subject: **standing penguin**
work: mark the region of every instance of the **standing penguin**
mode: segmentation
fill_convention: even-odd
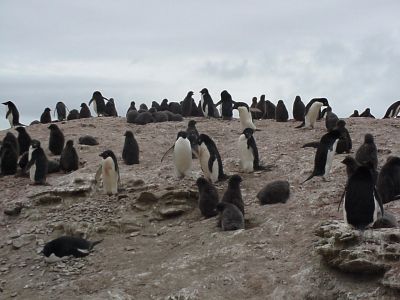
[[[187,130],[186,128],[187,137],[189,140],[193,151],[197,152],[198,146],[197,142],[199,137],[199,134],[197,129],[195,125],[197,121],[193,120],[189,120]],[[193,159],[193,154],[192,157]]]
[[[118,165],[117,160],[114,153],[110,150],[106,150],[100,154],[103,159],[95,177],[96,182],[98,182],[101,175],[103,184],[103,189],[106,194],[110,195],[118,193],[118,186],[120,181],[120,177]]]
[[[300,97],[301,96],[296,96],[295,99],[293,106],[293,116],[296,121],[300,121],[302,122],[304,121],[305,111],[305,105],[302,101]]]
[[[326,109],[326,113],[325,122],[326,128],[328,132],[334,129],[336,126],[339,119],[337,115],[336,114],[332,112],[332,108],[329,105]]]
[[[304,121],[298,126],[296,128],[306,127],[307,128],[314,128],[316,122],[319,116],[321,107],[324,106],[329,106],[328,100],[325,98],[313,98],[307,105],[305,110],[305,114]]]
[[[217,117],[216,114],[216,112],[214,110],[214,103],[209,93],[207,88],[204,88],[200,91],[201,95],[201,99],[200,104],[201,102],[201,107],[204,117],[209,117],[207,118],[213,117]]]
[[[8,108],[6,115],[6,119],[9,121],[11,128],[15,126],[26,126],[19,122],[19,113],[17,108],[13,102],[9,101],[3,103],[2,104],[7,106]]]
[[[50,110],[51,112],[50,108],[46,107],[40,118],[40,123],[44,124],[51,123],[51,115]]]
[[[20,126],[21,127],[17,127],[16,130],[18,133],[17,141],[18,141],[19,146],[19,150],[20,154],[22,154],[27,151],[28,151],[31,144],[31,138],[29,134],[27,133],[25,128]]]
[[[3,175],[13,175],[15,174],[17,170],[18,158],[18,154],[13,144],[7,141],[6,141],[2,143],[0,150],[0,174]]]
[[[79,169],[79,158],[76,150],[73,145],[73,140],[68,140],[66,143],[65,147],[62,151],[60,159],[60,169],[64,171],[65,172],[71,172]]]
[[[26,173],[29,169],[31,181],[35,184],[42,185],[46,184],[46,179],[48,172],[48,160],[46,155],[44,151],[41,147],[40,142],[36,140],[32,140],[30,149],[29,150],[29,155],[28,157],[29,161],[25,168],[24,173]]]
[[[124,161],[127,165],[138,164],[139,164],[139,147],[137,142],[132,132],[133,131],[126,131],[124,135],[125,135],[125,140],[123,149],[122,153],[122,157]]]
[[[64,147],[64,141],[65,143],[64,135],[57,125],[56,124],[52,124],[47,128],[50,129],[49,145],[49,149],[53,155],[60,155]]]
[[[377,220],[379,210],[382,216],[383,214],[383,206],[377,193],[375,188],[373,171],[371,166],[360,166],[355,171],[348,179],[344,194],[344,203],[343,208],[344,220],[350,225],[359,230],[364,230],[372,225]]]
[[[276,107],[275,112],[275,118],[276,122],[287,122],[289,117],[288,112],[284,103],[283,100],[279,100]]]
[[[370,109],[371,108],[366,108],[365,111],[360,114],[360,117],[364,117],[373,118],[375,119],[375,117],[371,114]]]
[[[199,193],[199,203],[198,201],[200,211],[205,218],[209,218],[217,215],[218,213],[216,210],[217,205],[219,200],[218,193],[217,189],[214,186],[214,185],[204,178],[202,177],[201,177],[197,179],[196,183],[198,187]]]
[[[192,105],[194,101],[192,97],[194,93],[192,92],[194,91],[189,91],[188,93],[182,102],[181,106],[182,110],[182,115],[183,117],[187,117],[191,116],[192,110]]]
[[[57,102],[54,112],[54,117],[56,112],[57,112],[57,117],[58,121],[62,121],[66,119],[67,116],[66,111],[67,113],[67,108],[65,104],[63,102],[59,101],[60,102]]]
[[[324,181],[329,174],[332,164],[333,159],[336,149],[338,141],[341,133],[337,130],[333,130],[323,135],[318,146],[315,156],[314,164],[314,168],[312,173],[303,183],[309,180],[315,176],[323,176]]]
[[[135,106],[135,101],[131,101],[130,106],[127,111],[127,113],[132,110],[137,111],[136,107]],[[157,110],[159,110],[158,107]]]
[[[253,119],[261,119],[262,117],[262,112],[258,109],[257,108],[257,97],[253,97],[252,99],[252,103],[250,107],[252,118]]]
[[[271,102],[272,101],[266,100],[266,112],[264,118],[265,119],[275,119],[276,110],[276,106]]]
[[[368,163],[371,163],[375,171],[377,170],[378,162],[377,152],[377,148],[374,142],[374,138],[373,138],[372,134],[366,134],[364,138],[364,142],[359,148],[356,153],[355,159],[356,158],[359,163],[364,165]]]
[[[337,145],[336,152],[337,154],[341,154],[345,152],[349,153],[352,148],[352,141],[350,135],[348,131],[345,127],[346,123],[344,120],[338,120],[336,124],[336,128],[340,131],[340,137]]]
[[[20,154],[20,149],[18,141],[14,134],[11,132],[7,132],[7,133],[3,140],[3,144],[7,142],[9,142],[15,150],[17,154],[18,158],[21,153]]]
[[[205,177],[213,183],[219,180],[222,180],[226,178],[226,175],[224,174],[222,162],[219,152],[214,142],[208,135],[204,134],[200,134],[198,141],[198,154],[200,165]]]
[[[396,102],[391,105],[390,105],[385,114],[383,118],[397,118],[400,112],[400,101],[396,101]]]
[[[396,200],[400,200],[400,158],[393,156],[388,157],[386,162],[382,168],[379,174],[377,182],[377,188],[380,196],[383,203],[387,203]]]
[[[225,90],[221,92],[221,100],[215,105],[217,106],[221,104],[222,104],[222,113],[221,113],[223,120],[231,120],[233,115],[232,111],[232,107],[234,103],[230,94]]]
[[[115,103],[113,98],[110,98],[106,104],[105,107],[105,114],[103,115],[107,116],[118,117],[118,114],[116,110]]]
[[[255,107],[256,108],[260,110],[262,112],[257,115],[257,119],[265,119],[266,115],[266,105],[265,96],[264,94],[260,96],[260,100],[259,101]]]
[[[240,210],[244,217],[245,213],[244,208],[244,203],[242,197],[240,186],[242,179],[239,175],[235,174],[236,175],[233,175],[229,178],[228,187],[224,194],[222,199],[221,202],[228,203],[230,203],[236,206]]]
[[[352,114],[349,116],[350,118],[355,117],[360,117],[358,110],[354,110],[353,114]]]
[[[192,166],[192,151],[189,139],[187,137],[187,133],[183,131],[179,131],[175,143],[173,147],[173,158],[175,169],[175,174],[178,178],[182,178],[190,175],[191,170]]]
[[[254,133],[253,129],[247,127],[239,137],[238,141],[239,155],[240,160],[239,163],[240,168],[243,172],[250,173],[256,170],[260,170],[264,169],[259,163],[259,158],[258,149],[253,135]]]
[[[250,111],[248,105],[242,102],[236,102],[233,107],[233,109],[237,109],[239,112],[239,117],[242,131],[243,130],[247,128],[250,128],[254,130],[256,130],[256,126],[254,125]]]
[[[89,108],[86,103],[81,103],[81,108],[79,113],[79,117],[82,118],[89,118],[91,117],[91,113]]]
[[[107,100],[108,102],[108,99],[102,96],[101,92],[97,91],[96,90],[93,94],[92,98],[89,102],[89,107],[92,102],[93,102],[93,106],[95,113],[96,111],[97,116],[104,115],[105,113],[105,108],[106,108],[104,100]]]

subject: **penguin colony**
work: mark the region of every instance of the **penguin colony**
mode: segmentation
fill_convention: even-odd
[[[93,105],[96,116],[118,117],[114,99],[103,97],[100,91],[95,91],[88,104],[82,102],[80,111],[73,109],[69,111],[65,104],[60,101],[55,105],[54,116],[57,112],[57,121],[51,121],[51,108],[46,107],[38,123],[49,124],[50,131],[48,149],[52,155],[60,155],[59,161],[49,160],[45,150],[39,141],[31,138],[25,126],[19,122],[19,112],[14,103],[9,101],[3,103],[7,108],[6,117],[11,125],[18,133],[18,137],[9,131],[1,143],[0,154],[0,170],[2,176],[17,174],[19,165],[21,176],[28,175],[32,184],[47,184],[46,179],[48,174],[59,171],[68,172],[76,171],[80,165],[78,152],[74,147],[74,142],[71,138],[65,143],[64,133],[54,122],[92,117],[89,106]],[[210,135],[198,132],[195,120],[189,120],[187,130],[178,132],[174,143],[164,156],[172,152],[175,175],[178,180],[192,176],[192,159],[198,159],[204,177],[200,177],[195,181],[199,192],[199,210],[206,219],[219,215],[217,224],[223,231],[245,229],[245,203],[241,191],[242,177],[237,174],[229,175],[224,172],[223,162],[217,146]],[[154,122],[182,121],[184,117],[192,117],[221,118],[228,121],[232,120],[234,109],[238,110],[242,132],[238,135],[239,172],[248,173],[267,170],[261,163],[254,135],[256,130],[253,119],[273,119],[277,122],[288,122],[289,115],[283,100],[279,100],[276,106],[262,95],[259,102],[254,96],[250,108],[247,103],[234,101],[229,93],[225,90],[221,92],[221,100],[215,104],[207,88],[200,90],[200,100],[198,106],[193,98],[194,93],[190,90],[181,103],[164,100],[159,104],[154,100],[150,109],[143,103],[136,110],[136,103],[132,101],[126,115],[126,122],[141,125]],[[390,156],[379,173],[378,166],[378,152],[372,135],[366,132],[364,142],[356,152],[355,157],[347,156],[342,162],[346,167],[348,179],[342,196],[344,220],[355,229],[364,230],[372,226],[379,221],[384,223],[394,219],[393,215],[384,212],[383,204],[400,199],[400,157]],[[312,142],[305,145],[317,148],[314,160],[314,169],[304,183],[316,176],[321,176],[327,182],[334,154],[350,153],[353,145],[344,120],[340,120],[334,113],[326,98],[314,98],[305,106],[300,97],[296,96],[293,106],[293,116],[296,121],[303,122],[295,128],[314,128],[321,116],[325,116],[325,125],[328,132],[321,137],[319,142]],[[108,149],[99,154],[99,167],[95,176],[95,182],[102,181],[104,194],[117,195],[121,182],[117,157],[112,150]],[[48,242],[43,249],[43,255],[84,257],[102,240],[90,242],[84,239],[65,236]],[[290,183],[284,180],[276,180],[265,185],[257,194],[260,204],[286,203],[290,196]],[[132,131],[126,131],[122,155],[123,162],[128,165],[139,164],[139,146]],[[397,118],[400,111],[400,100],[390,106],[385,114],[384,118]],[[79,144],[94,146],[99,144],[96,138],[86,135],[79,138]],[[220,201],[215,184],[227,180],[227,187]],[[360,115],[356,109],[350,117],[374,117],[368,108]],[[221,114],[216,108],[221,105]]]

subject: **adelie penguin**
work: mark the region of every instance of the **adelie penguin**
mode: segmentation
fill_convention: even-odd
[[[174,144],[164,155],[161,160],[162,162],[167,153],[173,150],[173,158],[175,169],[175,174],[177,178],[182,178],[190,175],[192,166],[192,150],[190,142],[185,131],[178,132],[176,140]]]
[[[295,128],[302,128],[300,127],[310,128],[314,128],[316,122],[319,116],[320,111],[321,107],[325,106],[329,106],[328,100],[325,98],[313,98],[307,105],[305,109],[305,114],[304,121],[298,126]]]
[[[79,169],[79,157],[77,152],[73,145],[73,140],[68,140],[66,144],[64,149],[62,151],[60,159],[60,169],[65,172],[71,172]]]
[[[239,112],[239,117],[242,131],[247,128],[252,128],[250,129],[256,130],[256,127],[253,122],[251,112],[250,114],[250,110],[247,104],[242,102],[236,102],[233,107],[233,109],[237,109]]]
[[[189,91],[188,93],[182,102],[181,106],[182,108],[182,115],[183,117],[187,117],[191,116],[192,112],[192,105],[194,101],[192,97],[193,97],[193,91]]]
[[[115,103],[113,98],[110,98],[106,104],[105,107],[105,116],[117,117],[118,115],[117,111],[116,110]]]
[[[13,102],[9,101],[3,103],[2,104],[7,106],[8,108],[6,115],[6,118],[9,122],[12,129],[15,126],[26,126],[19,122],[19,112],[17,108]]]
[[[40,123],[45,124],[51,123],[51,115],[50,110],[51,112],[50,108],[46,107],[40,118]]]
[[[124,135],[125,135],[125,140],[123,149],[122,153],[122,157],[124,161],[127,165],[139,164],[139,147],[137,142],[132,132],[133,131],[126,131]]]
[[[230,203],[236,206],[241,212],[243,216],[245,215],[244,204],[242,197],[240,185],[241,181],[242,183],[242,179],[239,175],[235,174],[230,177],[228,182],[228,186],[222,198],[221,202],[228,203]]]
[[[18,140],[12,132],[7,132],[7,133],[3,140],[3,144],[7,142],[9,142],[15,150],[18,156],[23,153],[20,153],[20,149]]]
[[[302,122],[304,121],[305,113],[305,105],[301,99],[301,97],[300,96],[296,96],[295,99],[293,106],[293,116],[296,121],[300,121]]]
[[[345,190],[343,200],[343,207],[344,221],[356,229],[363,230],[373,225],[378,218],[378,212],[380,211],[382,216],[384,215],[383,206],[375,187],[373,170],[371,165],[358,167],[352,175],[348,179]]]
[[[383,118],[397,118],[400,112],[400,101],[396,101],[396,102],[391,105],[390,105],[385,114]]]
[[[46,184],[46,179],[48,172],[48,160],[46,155],[44,151],[41,147],[40,142],[36,140],[32,140],[30,149],[29,150],[29,156],[28,158],[29,162],[25,168],[24,173],[26,173],[29,169],[30,178],[33,184],[42,185]]]
[[[288,112],[284,103],[283,100],[279,100],[276,106],[275,113],[275,118],[276,122],[287,122],[289,117]]]
[[[103,189],[106,194],[111,195],[118,193],[118,188],[120,180],[120,176],[119,171],[117,160],[115,155],[112,150],[107,150],[99,154],[103,159],[99,168],[96,173],[95,177],[95,181],[98,182],[101,176],[103,183]]]
[[[18,155],[16,150],[13,144],[7,141],[2,143],[0,150],[0,174],[3,175],[12,175],[16,174],[17,170],[18,160]]]
[[[266,168],[260,165],[258,150],[253,134],[254,134],[254,130],[250,128],[246,128],[240,136],[238,140],[239,156],[240,159],[239,164],[241,171],[248,173],[250,173],[256,170],[263,170]]]
[[[350,153],[350,151],[352,148],[352,141],[349,133],[345,126],[346,122],[343,120],[338,120],[336,124],[336,128],[340,131],[340,137],[337,145],[336,152],[338,154],[346,153]]]
[[[373,118],[375,119],[375,117],[371,114],[370,109],[371,108],[366,108],[365,111],[360,114],[360,117],[364,117]]]
[[[275,119],[276,109],[276,107],[271,101],[267,100],[265,101],[266,107],[266,112],[264,118],[265,119]]]
[[[81,108],[79,113],[79,117],[82,118],[89,118],[91,117],[91,113],[89,108],[86,103],[81,103]]]
[[[349,118],[356,117],[360,117],[358,110],[354,110],[353,114],[350,115]]]
[[[218,213],[216,209],[219,199],[218,192],[214,185],[204,178],[200,176],[196,182],[199,192],[199,196],[198,203],[201,213],[205,218],[209,218],[217,215]]]
[[[372,134],[366,134],[364,138],[364,142],[359,148],[356,153],[355,159],[356,158],[359,163],[364,165],[368,163],[371,163],[375,171],[377,170],[378,162],[377,152],[377,148],[374,142],[374,138],[373,138]]]
[[[377,188],[380,196],[383,203],[387,203],[396,200],[400,200],[400,157],[390,156],[382,168],[379,174],[377,182]]]
[[[201,100],[200,101],[202,112],[205,118],[206,117],[213,117],[218,118],[219,116],[218,112],[212,99],[209,93],[207,88],[203,88],[200,92],[201,96]]]
[[[234,205],[230,203],[222,202],[221,202],[217,204],[217,210],[218,210],[220,214],[220,218],[219,223],[223,231],[230,231],[235,230],[244,229],[245,224],[244,217],[241,211]]]
[[[64,135],[57,125],[56,124],[52,124],[47,128],[50,129],[49,145],[49,149],[53,155],[60,155],[64,147],[64,144],[65,140]]]
[[[104,116],[106,108],[104,100],[107,100],[108,102],[108,99],[102,96],[101,92],[97,91],[96,90],[93,94],[92,98],[89,102],[89,107],[92,102],[93,102],[93,106],[94,110],[98,117],[99,116]]]
[[[223,120],[231,120],[233,115],[233,110],[232,108],[234,104],[234,102],[232,99],[231,95],[225,90],[221,92],[221,100],[218,102],[217,102],[216,106],[222,105],[222,111],[221,113]]]
[[[62,121],[66,119],[67,115],[67,108],[65,104],[63,102],[59,101],[60,102],[57,102],[54,112],[54,117],[56,112],[57,112],[57,117],[58,121]]]
[[[326,113],[325,122],[326,128],[328,132],[332,130],[336,127],[337,123],[339,120],[338,116],[334,113],[333,114],[332,109],[331,107],[327,107],[326,109]]]
[[[200,134],[198,141],[198,154],[200,165],[205,177],[213,183],[222,180],[226,179],[228,177],[224,173],[223,169],[222,160],[218,150],[214,142],[208,135],[204,134]]]
[[[53,254],[59,258],[67,256],[74,256],[75,258],[84,257],[88,255],[95,245],[99,244],[103,240],[93,241],[89,241],[85,239],[76,237],[68,236],[62,236],[51,241],[46,244],[43,249],[42,252],[45,257],[49,257]]]
[[[332,164],[333,159],[336,149],[338,141],[339,141],[340,133],[338,130],[333,130],[325,134],[324,134],[320,140],[315,156],[314,163],[314,168],[312,173],[303,183],[309,180],[315,176],[323,176],[324,181],[327,181],[327,177],[329,174]]]
[[[18,133],[17,141],[18,141],[19,146],[19,150],[20,154],[22,154],[29,150],[29,148],[31,144],[31,138],[29,134],[27,132],[25,128],[20,126],[21,127],[17,127],[16,130]]]

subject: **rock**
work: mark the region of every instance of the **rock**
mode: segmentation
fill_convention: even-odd
[[[62,200],[63,199],[59,196],[52,195],[48,194],[49,195],[44,195],[37,198],[35,202],[35,205],[39,206],[40,205],[48,205],[57,204],[61,202]]]
[[[17,250],[29,244],[36,239],[34,235],[24,235],[20,237],[13,240],[12,243],[12,248],[15,250]]]
[[[5,208],[4,210],[4,214],[10,216],[17,216],[21,213],[23,206],[21,203],[16,203],[14,206]]]
[[[147,203],[153,203],[158,201],[158,198],[153,193],[149,192],[142,192],[139,196],[137,200],[138,202]]]
[[[387,272],[385,274],[381,282],[384,286],[391,288],[391,289],[400,290],[400,266],[395,266],[397,267],[394,267]]]
[[[394,214],[390,213],[391,212],[384,211],[384,215],[383,217],[379,216],[378,220],[374,223],[373,227],[376,228],[396,228],[398,224],[397,225],[397,220]]]

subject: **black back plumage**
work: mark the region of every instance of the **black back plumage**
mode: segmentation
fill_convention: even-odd
[[[60,155],[64,147],[64,143],[65,141],[63,132],[62,132],[56,124],[51,124],[48,128],[50,129],[49,146],[49,150],[55,155]]]
[[[124,161],[127,165],[138,164],[139,164],[139,147],[137,142],[132,132],[130,131],[126,131],[125,134],[125,140],[123,148],[122,157]]]
[[[81,108],[79,113],[79,117],[82,118],[90,118],[91,116],[91,112],[89,108],[86,103],[81,103]]]
[[[51,117],[50,108],[46,107],[40,118],[40,123],[45,124],[51,123]]]
[[[216,209],[219,200],[217,188],[205,178],[201,177],[197,179],[196,183],[198,187],[199,193],[199,203],[198,201],[199,208],[202,214],[205,218],[209,218],[217,215],[218,213]]]
[[[371,114],[370,109],[370,108],[366,108],[365,111],[360,114],[360,118],[361,117],[376,118]]]
[[[379,173],[377,183],[377,187],[378,191],[383,203],[387,203],[396,200],[400,199],[400,157],[391,156],[389,157]]]
[[[64,171],[65,172],[69,172],[77,170],[79,167],[79,157],[77,152],[74,146],[73,147],[73,142],[72,140],[68,140],[66,144],[64,149],[62,151],[60,159],[60,169]]]
[[[374,137],[370,134],[366,134],[364,138],[364,142],[359,148],[356,153],[355,159],[361,164],[365,165],[369,163],[371,163],[375,171],[377,170],[378,162],[377,152],[377,148],[374,142]]]
[[[254,130],[250,128],[247,128],[241,133],[244,134],[247,140],[247,148],[252,150],[253,155],[254,159],[253,162],[253,166],[254,170],[264,169],[260,166],[260,165],[258,149],[256,143],[254,136]]]
[[[340,137],[337,145],[336,152],[336,153],[340,154],[345,153],[349,153],[352,148],[352,141],[349,133],[345,126],[346,122],[343,120],[338,120],[336,124],[337,131],[338,129],[340,133]]]
[[[398,115],[400,111],[400,101],[397,101],[390,105],[385,114],[383,118],[396,118]]]
[[[12,132],[7,132],[6,136],[3,139],[3,144],[7,142],[10,143],[15,150],[18,157],[20,154],[20,149],[18,140]]]
[[[336,114],[332,112],[332,108],[331,107],[327,107],[326,109],[325,124],[326,128],[328,132],[334,129],[335,128],[337,123],[339,119],[337,115]]]
[[[202,107],[202,111],[206,111],[207,109],[207,113],[208,117],[218,117],[218,111],[217,111],[214,103],[210,94],[209,93],[207,88],[203,88],[200,92],[203,98]]]
[[[266,112],[264,116],[264,119],[275,119],[276,106],[271,101],[267,100],[266,101]]]
[[[188,122],[188,126],[186,130],[187,136],[190,142],[192,149],[197,149],[197,143],[199,136],[199,134],[197,129],[195,125],[196,125],[196,121],[195,120],[191,120]]]
[[[293,116],[296,121],[304,121],[305,115],[305,105],[301,99],[301,97],[300,96],[296,96],[293,105]]]
[[[31,138],[24,127],[17,127],[16,129],[18,133],[17,141],[18,141],[19,146],[19,150],[20,154],[22,154],[27,151],[28,151],[31,143]]]
[[[67,110],[66,106],[63,102],[59,101],[60,102],[57,102],[54,112],[54,114],[57,113],[57,117],[58,121],[62,121],[66,119],[67,115]]]
[[[118,115],[115,105],[114,99],[112,98],[111,97],[105,105],[105,114],[103,115],[110,117],[117,117]]]
[[[189,91],[185,98],[184,99],[181,104],[182,110],[182,115],[183,117],[187,117],[192,115],[192,106],[194,102],[193,98],[192,97],[194,93],[192,92],[194,91]]]
[[[2,143],[0,150],[0,170],[2,175],[13,175],[15,174],[17,170],[18,160],[18,155],[14,146],[14,145],[7,141],[6,141]]]
[[[225,192],[222,198],[221,202],[229,203],[233,204],[238,207],[238,208],[244,216],[245,213],[244,208],[244,203],[242,197],[240,186],[242,179],[239,175],[235,174],[230,177],[228,183],[228,187]]]
[[[234,102],[230,94],[225,90],[221,92],[221,99],[216,105],[217,107],[220,103],[222,107],[222,112],[221,114],[223,119],[229,120],[232,118],[233,114],[233,107],[232,109]]]
[[[205,134],[200,134],[198,140],[198,145],[200,145],[204,142],[210,155],[210,157],[208,163],[208,167],[210,172],[212,172],[212,167],[215,160],[217,160],[218,166],[218,179],[220,180],[225,179],[226,175],[224,173],[223,169],[222,160],[216,145],[212,139],[207,135]]]
[[[44,256],[49,257],[52,253],[58,257],[70,256],[79,257],[83,257],[88,255],[90,250],[92,250],[95,245],[100,243],[102,240],[92,242],[81,238],[69,236],[63,236],[49,242],[44,246],[43,251]]]

